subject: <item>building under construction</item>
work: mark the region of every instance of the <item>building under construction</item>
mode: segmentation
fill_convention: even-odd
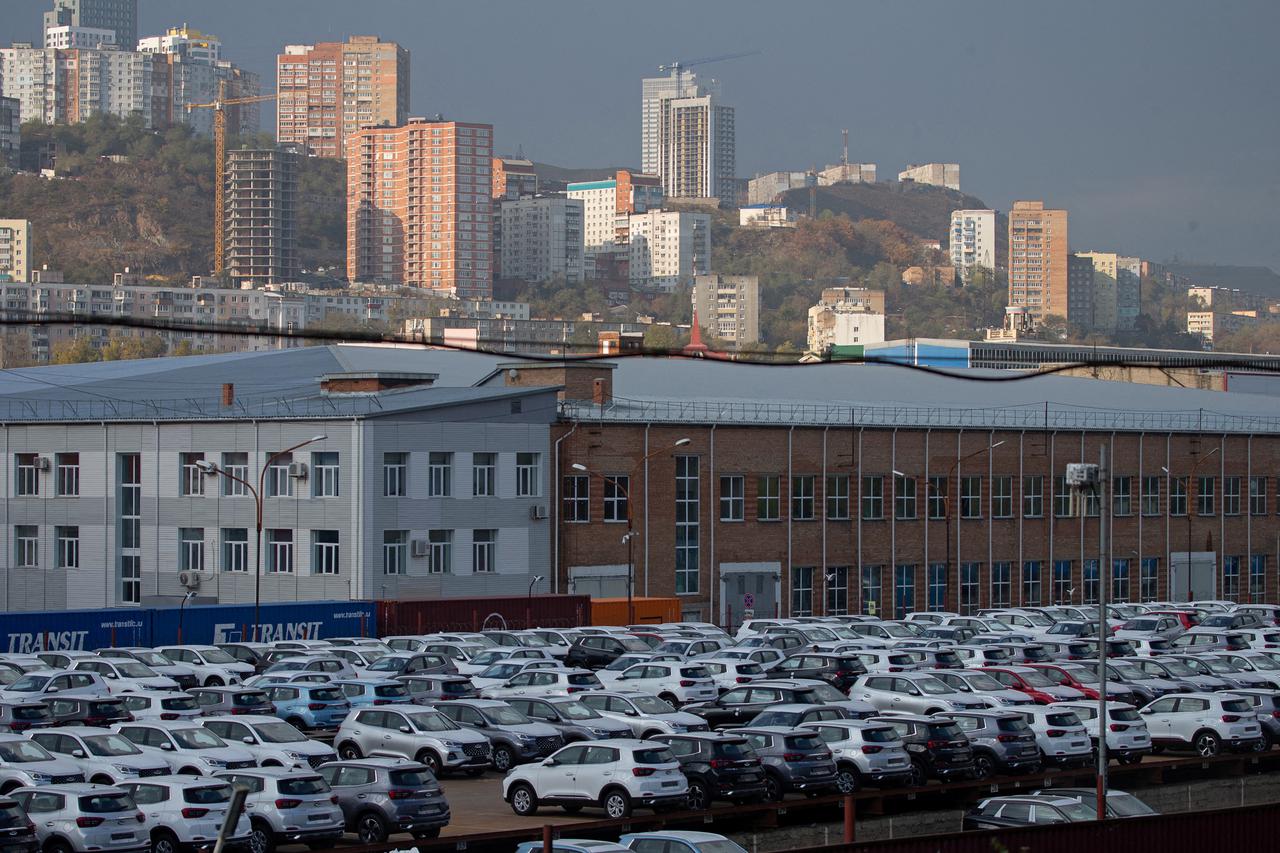
[[[296,237],[298,155],[291,149],[241,149],[228,152],[225,179],[225,219],[224,268],[229,278],[236,282],[249,282],[256,286],[297,280],[299,271]]]

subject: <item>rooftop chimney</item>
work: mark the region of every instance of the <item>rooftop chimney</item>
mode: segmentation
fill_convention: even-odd
[[[224,383],[222,386],[222,407],[230,407],[234,405],[235,400],[234,387],[234,383]]]

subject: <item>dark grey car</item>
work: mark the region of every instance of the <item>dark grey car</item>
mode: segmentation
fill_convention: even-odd
[[[575,699],[566,697],[528,698],[518,697],[506,700],[509,705],[535,721],[548,724],[559,731],[567,744],[579,741],[634,737],[631,727],[623,722],[607,718]]]
[[[485,734],[492,746],[492,763],[495,770],[504,774],[517,764],[545,758],[564,745],[564,738],[557,729],[545,723],[534,721],[504,701],[479,699],[443,702],[436,706],[437,710],[461,726]]]
[[[780,801],[787,792],[818,793],[835,793],[838,789],[837,767],[830,749],[817,733],[812,730],[770,726],[732,729],[728,733],[744,736],[761,760],[765,769],[765,786],[768,799]]]
[[[450,807],[437,780],[427,767],[420,763],[388,758],[369,758],[354,760],[343,760],[323,765],[317,771],[326,781],[338,799],[348,831],[356,834],[362,844],[381,844],[393,833],[411,833],[415,839],[436,838],[450,821]]]
[[[1037,771],[1041,766],[1040,754],[1033,731],[1020,712],[993,711],[952,712],[946,716],[955,721],[970,742],[974,757],[975,770],[979,778],[987,778],[999,772],[1028,773]]]

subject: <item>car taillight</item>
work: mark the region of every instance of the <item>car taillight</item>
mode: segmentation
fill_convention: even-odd
[[[14,721],[9,726],[11,732],[17,732],[24,731],[31,728],[31,723]]]
[[[1272,712],[1272,716],[1276,719],[1280,719],[1280,710],[1277,710]]]
[[[1066,734],[1065,730],[1051,729],[1046,732],[1048,737],[1055,738],[1064,736]]]
[[[806,755],[802,753],[786,753],[782,756],[784,761],[800,761],[805,759]]]
[[[230,712],[231,715],[243,715],[253,713],[250,709],[236,707],[231,709]]]
[[[397,789],[393,789],[387,792],[389,797],[391,800],[405,799],[412,797],[415,792],[411,790]]]
[[[277,809],[290,809],[298,807],[303,802],[299,799],[289,798],[282,798],[274,800]]]
[[[182,817],[186,819],[194,819],[204,817],[210,810],[206,808],[196,808],[188,807],[181,810]]]
[[[888,666],[888,672],[899,672],[903,671],[903,668],[898,666]]]
[[[135,818],[137,822],[141,823],[145,822],[145,815],[141,812],[135,813]]]
[[[747,677],[743,676],[739,676],[735,678],[735,683],[743,684],[744,683],[749,683],[751,679]]]
[[[632,770],[633,776],[642,777],[650,776],[656,772],[654,768],[648,767],[634,767]]]
[[[331,804],[335,804],[335,805],[339,803],[339,799],[337,795],[331,795],[330,800]]]
[[[160,720],[175,720],[179,719],[179,715],[176,713],[167,712],[169,713],[160,713]]]
[[[1119,724],[1113,723],[1109,725],[1109,729],[1114,732],[1128,731],[1129,726],[1125,724]]]
[[[98,826],[103,823],[104,818],[96,817],[81,816],[76,819],[76,825],[81,828],[90,828]]]
[[[308,710],[315,711],[323,710],[326,706],[322,703],[308,703]]]
[[[1009,734],[1001,734],[997,736],[998,742],[1007,743],[1012,742],[1016,742],[1019,738],[1015,735]]]
[[[1221,721],[1225,723],[1230,723],[1237,722],[1241,719],[1239,715],[1227,714],[1221,717]]]
[[[865,754],[875,754],[881,752],[884,748],[880,746],[863,745],[860,750]]]
[[[713,769],[724,769],[731,766],[732,762],[725,759],[713,759],[709,762],[709,766]]]
[[[927,749],[936,749],[941,748],[947,745],[947,742],[942,740],[928,740],[925,745]]]
[[[684,687],[690,687],[695,686],[695,681],[687,679],[683,679],[679,681],[679,686]]]
[[[566,693],[569,694],[585,691],[587,689],[583,687],[573,687],[571,686],[566,688]],[[681,686],[687,686],[683,681]]]
[[[383,699],[375,699],[372,704],[375,705],[383,705],[392,704],[391,700]]]

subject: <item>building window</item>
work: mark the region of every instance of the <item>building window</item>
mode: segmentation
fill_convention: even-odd
[[[1011,578],[1012,564],[1006,561],[992,562],[991,579],[991,608],[1009,607],[1011,603]]]
[[[948,478],[940,476],[930,476],[927,481],[928,487],[928,494],[927,499],[929,520],[943,520],[946,516],[948,487]]]
[[[408,454],[401,452],[383,453],[383,491],[384,497],[407,497],[407,486]]]
[[[883,490],[884,478],[879,475],[870,475],[862,477],[861,514],[862,520],[883,520]]]
[[[80,493],[80,453],[58,453],[55,457],[55,495],[61,497],[78,497]]]
[[[917,516],[917,486],[915,478],[895,475],[894,481],[895,491],[895,519],[901,521],[914,520]]]
[[[182,571],[204,572],[204,528],[180,528],[178,532],[178,568]]]
[[[141,604],[141,556],[137,554],[122,554],[120,558],[121,595],[122,603],[131,604]]]
[[[1254,603],[1261,603],[1265,602],[1267,554],[1255,554],[1250,557],[1249,590],[1249,602]]]
[[[965,476],[960,479],[960,500],[961,518],[970,519],[976,519],[981,518],[982,480],[981,476]]]
[[[1240,594],[1240,564],[1241,558],[1237,556],[1224,556],[1223,561],[1223,571],[1222,596],[1224,600],[1238,602]]]
[[[1185,516],[1187,512],[1187,492],[1188,482],[1186,477],[1169,478],[1169,513],[1173,516]]]
[[[589,523],[589,475],[566,475],[563,481],[563,487],[564,521],[571,523]]]
[[[1132,477],[1126,476],[1113,477],[1113,488],[1112,499],[1114,516],[1132,516]]]
[[[1084,560],[1083,567],[1083,604],[1098,604],[1099,600],[1100,565],[1098,559]]]
[[[879,616],[883,615],[881,582],[882,584],[882,566],[873,565],[871,566],[863,566],[861,572],[861,589],[862,613],[868,615]]]
[[[780,519],[780,477],[776,475],[765,475],[757,478],[757,521],[776,521]]]
[[[846,475],[829,475],[826,479],[826,509],[827,519],[833,521],[850,521],[850,477]]]
[[[991,504],[992,518],[1013,518],[1012,477],[1006,476],[992,477],[991,484]]]
[[[1142,480],[1141,515],[1148,517],[1158,516],[1160,512],[1160,488],[1161,478],[1157,476],[1143,476]]]
[[[141,602],[141,456],[137,453],[128,453],[117,456],[118,500],[118,547],[121,599],[124,603],[137,604]]]
[[[221,530],[222,571],[227,572],[248,572],[249,533],[247,528],[225,528]]]
[[[55,543],[56,567],[60,569],[78,569],[80,565],[80,539],[78,526],[56,526],[55,531]]]
[[[846,566],[829,567],[825,578],[826,596],[826,602],[825,615],[844,615],[848,613],[849,599],[849,581],[850,569],[847,565]]]
[[[927,568],[927,607],[929,611],[941,611],[945,609],[947,588],[947,563],[930,563]]]
[[[793,520],[802,521],[813,520],[815,516],[815,477],[811,475],[804,475],[791,477],[791,511]]]
[[[429,456],[428,469],[428,497],[451,497],[451,475],[453,459],[453,454],[448,452],[430,452]]]
[[[293,497],[293,480],[289,475],[289,467],[292,462],[292,453],[285,453],[277,456],[271,460],[266,472],[266,497]]]
[[[962,562],[960,568],[959,606],[961,615],[973,615],[980,606],[980,570],[981,564],[977,562]]]
[[[489,452],[483,453],[474,453],[472,457],[473,467],[473,496],[480,497],[492,497],[496,495],[496,476],[497,454]]]
[[[312,574],[319,575],[339,575],[339,558],[340,532],[336,530],[312,530]]]
[[[1140,570],[1140,599],[1144,602],[1151,602],[1156,601],[1158,594],[1159,557],[1146,557],[1141,559]]]
[[[271,573],[294,573],[294,542],[293,529],[271,529],[266,531],[266,545],[267,549],[266,572]]]
[[[745,481],[743,476],[739,475],[720,476],[720,521],[725,522],[740,522],[745,520]]]
[[[611,475],[603,478],[603,521],[608,522],[627,522],[629,514],[629,475]]]
[[[1214,505],[1215,501],[1216,478],[1212,476],[1199,476],[1197,480],[1197,516],[1213,516],[1215,511]]]
[[[1052,579],[1054,604],[1069,604],[1072,600],[1072,571],[1071,560],[1058,560],[1053,562],[1053,575]]]
[[[338,497],[340,493],[339,472],[339,452],[317,452],[312,454],[312,497]]]
[[[682,455],[676,457],[675,520],[676,525],[675,590],[677,594],[692,594],[699,592],[699,460],[697,456]]]
[[[1130,577],[1131,561],[1127,558],[1115,558],[1113,562],[1112,602],[1119,603],[1126,603],[1130,601]]]
[[[407,575],[408,530],[385,530],[383,538],[382,555],[384,575]]]
[[[813,589],[814,567],[804,566],[806,567],[792,567],[792,596],[791,617],[812,616],[813,602]]]
[[[204,496],[204,475],[197,463],[204,461],[204,453],[180,453],[180,496]]]
[[[17,497],[39,496],[39,455],[32,453],[20,453],[15,455],[16,463],[16,475],[15,490]]]
[[[1041,601],[1041,575],[1042,563],[1038,561],[1024,561],[1022,569],[1022,606],[1039,606]]]
[[[453,530],[428,530],[429,561],[427,570],[431,574],[446,574],[452,572],[452,556]]]
[[[910,564],[895,566],[894,591],[894,619],[904,619],[907,613],[913,610],[915,605],[914,596],[916,565]]]
[[[246,484],[249,476],[248,467],[248,452],[224,452],[221,457],[221,467],[225,474],[218,478],[221,482],[221,495],[228,497],[236,497],[245,496],[249,494]]]
[[[1065,476],[1055,476],[1053,480],[1054,488],[1054,518],[1065,518],[1071,516],[1071,492],[1067,484]]]
[[[1084,511],[1085,517],[1099,517],[1101,508],[1101,498],[1098,489],[1094,488],[1083,492]]]
[[[1224,516],[1240,516],[1241,500],[1241,477],[1226,477],[1223,481],[1222,510]]]
[[[1023,515],[1027,518],[1038,518],[1043,517],[1043,493],[1044,479],[1042,475],[1023,476]]]
[[[472,536],[472,567],[473,573],[496,573],[496,555],[497,529],[475,529]]]
[[[516,497],[536,497],[541,496],[540,454],[533,452],[522,452],[516,454]]]
[[[15,555],[15,563],[17,568],[39,568],[39,530],[37,526],[31,525],[17,525],[14,530],[16,548]]]
[[[1267,514],[1267,488],[1268,478],[1264,476],[1254,476],[1249,478],[1249,502],[1250,514],[1257,516]]]

